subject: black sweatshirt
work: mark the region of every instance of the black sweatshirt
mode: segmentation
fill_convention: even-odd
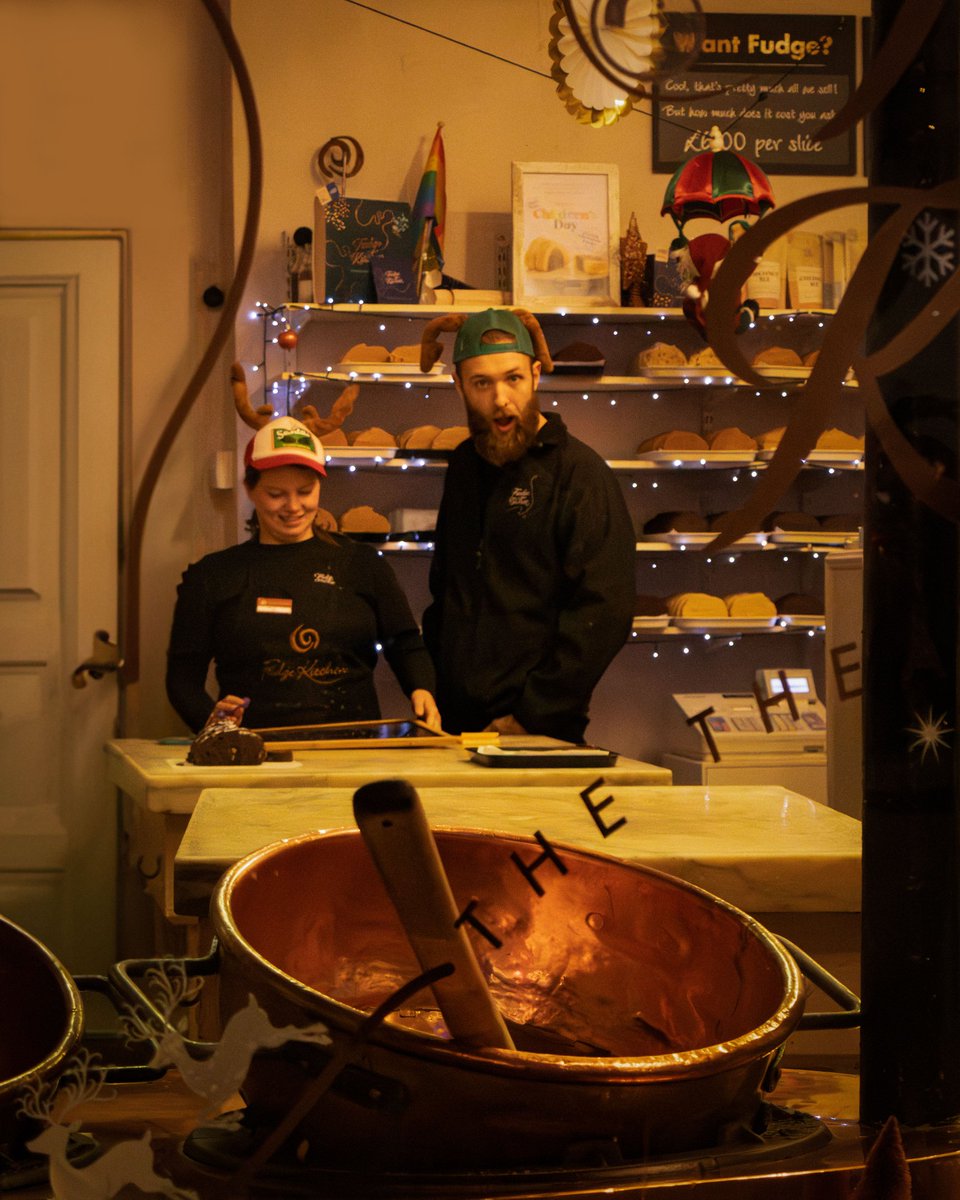
[[[495,717],[512,714],[526,730],[574,741],[582,741],[592,689],[627,638],[633,620],[635,536],[619,484],[605,462],[588,446],[569,435],[558,415],[550,413],[528,453],[518,462],[495,468],[482,459],[469,440],[450,455],[429,582],[434,601],[424,614],[424,636],[438,672],[438,701],[445,729],[456,732],[481,730]]]
[[[194,731],[205,723],[214,705],[204,686],[211,659],[215,662],[220,695],[232,694],[252,699],[244,721],[250,728],[378,719],[380,713],[373,680],[379,644],[406,695],[418,688],[434,691],[434,671],[405,597],[390,566],[374,547],[332,534],[334,544],[318,538],[291,544],[260,544],[257,539],[208,555],[187,569],[179,586],[168,652],[167,692],[174,709]]]

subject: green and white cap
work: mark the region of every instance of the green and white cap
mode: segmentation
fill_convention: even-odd
[[[530,333],[520,319],[511,310],[490,308],[482,312],[470,315],[459,330],[454,346],[453,361],[457,363],[472,357],[486,354],[518,352],[535,359],[536,355]],[[493,329],[512,336],[512,341],[484,342],[482,336]]]
[[[282,466],[304,466],[326,476],[323,447],[318,438],[301,422],[290,416],[284,416],[269,422],[259,430],[247,445],[244,458],[246,465],[262,470]]]

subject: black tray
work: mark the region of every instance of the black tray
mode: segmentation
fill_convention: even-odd
[[[616,752],[589,746],[574,746],[552,749],[516,746],[503,748],[494,746],[465,747],[473,761],[481,765],[497,768],[536,767],[550,768],[587,767],[606,767],[615,765],[618,756]]]

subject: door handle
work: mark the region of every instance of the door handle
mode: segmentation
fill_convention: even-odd
[[[74,688],[81,689],[87,686],[87,674],[91,679],[99,680],[106,674],[116,672],[122,668],[123,660],[119,653],[118,645],[111,642],[109,633],[104,630],[96,630],[93,636],[93,652],[91,657],[85,660],[74,669],[71,675],[71,682]]]

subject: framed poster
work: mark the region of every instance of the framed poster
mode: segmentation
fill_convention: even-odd
[[[615,164],[513,162],[512,167],[513,255],[513,303],[531,308],[557,306],[618,306],[620,297],[619,242],[619,171]]]
[[[671,173],[691,156],[709,149],[709,130],[715,124],[724,132],[724,148],[742,153],[772,175],[853,175],[857,167],[855,127],[823,143],[812,135],[844,106],[856,85],[856,17],[842,13],[812,14],[799,9],[794,13],[706,13],[702,48],[690,68],[663,83],[654,101],[653,172]],[[684,46],[683,39],[694,36],[688,14],[666,13],[667,29],[663,39]]]

